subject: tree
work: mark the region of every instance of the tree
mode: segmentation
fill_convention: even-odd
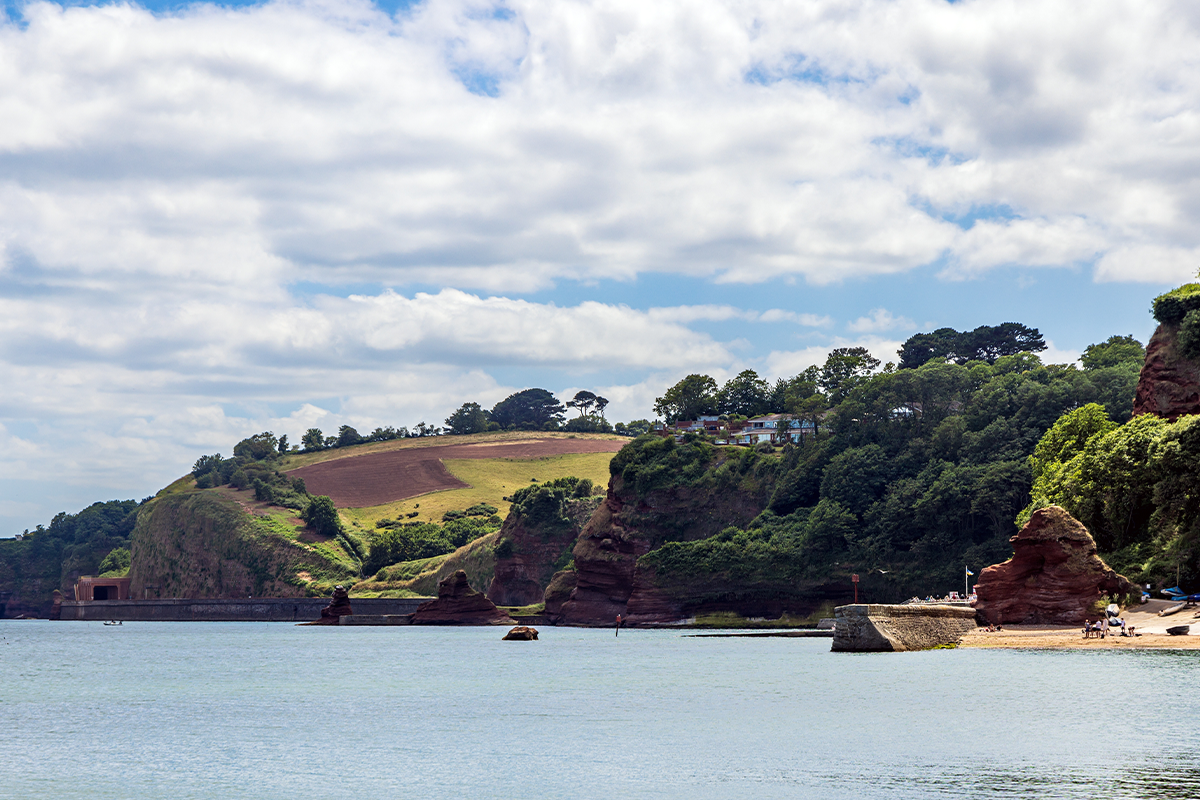
[[[272,432],[263,432],[242,440],[234,448],[234,457],[255,460],[263,460],[277,455],[279,442]]]
[[[813,395],[818,391],[819,368],[814,365],[807,368],[799,374],[789,379],[779,378],[772,388],[769,403],[771,413],[781,413],[785,411],[791,411],[795,403]]]
[[[606,408],[610,401],[603,397],[597,395],[595,400],[596,412],[603,420],[605,415],[604,413]]]
[[[961,333],[952,328],[942,328],[929,333],[918,333],[908,339],[897,352],[900,357],[899,369],[914,369],[931,360],[956,360]]]
[[[288,436],[285,434],[279,437],[278,444],[278,452],[281,454],[286,454],[288,450]]]
[[[201,456],[195,463],[192,469],[192,475],[197,478],[202,475],[219,469],[223,460],[221,454],[217,454]]]
[[[598,398],[594,393],[586,390],[581,390],[575,394],[572,400],[567,402],[566,406],[579,409],[580,417],[587,415],[590,409],[595,405]]]
[[[717,383],[708,375],[690,374],[668,390],[663,397],[656,398],[654,409],[656,413],[664,417],[669,424],[681,420],[692,420],[701,415],[716,413]]]
[[[1142,344],[1131,335],[1110,337],[1102,343],[1089,345],[1079,360],[1085,370],[1093,370],[1111,367],[1129,363],[1135,364],[1140,368],[1145,360],[1145,349]]]
[[[833,349],[820,372],[819,385],[832,403],[837,404],[847,396],[851,390],[865,381],[880,365],[880,361],[872,356],[866,348],[862,347]]]
[[[488,426],[489,419],[487,414],[476,401],[464,404],[449,417],[445,421],[447,428],[447,433],[453,435],[464,435],[485,432]]]
[[[560,423],[564,416],[564,407],[551,392],[540,388],[531,388],[511,395],[495,405],[491,412],[491,419],[505,429],[541,429],[548,423]]]
[[[614,426],[615,432],[621,435],[630,436],[638,436],[649,432],[652,428],[652,424],[649,420],[643,419],[630,421],[628,424],[619,422]]]
[[[812,421],[814,440],[819,433],[820,424],[827,407],[824,396],[818,394],[814,394],[793,404],[789,409],[790,413],[802,421]]]
[[[989,364],[994,364],[998,358],[1024,352],[1039,352],[1047,348],[1038,330],[1019,323],[1006,322],[996,326],[980,326],[971,331],[959,332],[952,328],[942,328],[929,333],[918,333],[908,339],[897,352],[900,357],[899,369],[914,369],[932,360],[952,361],[961,365],[973,361],[984,361]]]
[[[424,421],[420,421],[415,427],[409,438],[421,438],[431,436],[437,436],[442,434],[442,428],[428,425]]]
[[[971,355],[967,360],[982,360],[993,365],[998,358],[1024,352],[1034,353],[1045,350],[1047,346],[1038,330],[1016,322],[1006,322],[996,326],[981,326],[970,332],[969,337],[965,342],[969,347],[961,347],[962,352],[970,349]]]
[[[348,425],[342,425],[339,428],[335,446],[342,447],[354,445],[361,442],[362,438],[356,429]]]
[[[766,381],[760,378],[756,371],[747,368],[728,381],[718,394],[717,401],[718,412],[724,414],[739,414],[751,417],[766,413],[770,407],[771,395],[771,387]]]
[[[342,529],[336,508],[329,496],[314,496],[302,513],[302,517],[309,527],[319,535],[334,536],[341,534]]]
[[[309,451],[320,450],[325,448],[325,437],[322,431],[318,428],[309,428],[302,437],[302,443],[304,450]]]

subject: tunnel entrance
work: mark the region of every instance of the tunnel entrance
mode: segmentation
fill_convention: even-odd
[[[103,586],[98,586],[93,588],[93,600],[99,601],[103,600],[116,599],[114,598],[110,598],[110,590],[115,594],[115,587]]]

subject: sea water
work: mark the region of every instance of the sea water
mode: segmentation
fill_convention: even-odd
[[[831,654],[828,639],[686,637],[680,631],[544,629],[538,642],[503,642],[498,628],[302,627],[277,623],[135,623],[9,621],[0,623],[0,798],[112,798],[458,798],[918,798],[941,797],[1186,798],[1200,796],[1200,651],[1045,651],[949,650],[895,654]]]

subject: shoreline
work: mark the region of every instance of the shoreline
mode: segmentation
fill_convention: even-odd
[[[1019,649],[1154,649],[1171,650],[1200,649],[1200,607],[1186,609],[1170,616],[1160,617],[1157,612],[1175,604],[1171,601],[1151,600],[1146,604],[1126,609],[1122,616],[1138,635],[1131,637],[1112,635],[1102,638],[1084,638],[1081,625],[1006,625],[1002,631],[989,632],[981,627],[967,633],[959,646],[966,648]],[[1166,633],[1167,628],[1180,625],[1191,625],[1191,631],[1185,635],[1173,636]]]

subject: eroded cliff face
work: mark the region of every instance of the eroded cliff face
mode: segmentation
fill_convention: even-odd
[[[652,572],[638,565],[637,559],[668,541],[692,541],[707,538],[729,526],[744,526],[762,511],[768,502],[767,492],[723,491],[676,487],[651,491],[640,497],[617,475],[611,479],[607,496],[584,527],[573,550],[576,586],[554,614],[547,602],[547,615],[555,622],[577,625],[612,625],[619,613],[632,624],[674,621],[685,615],[686,598],[659,587]]]
[[[556,524],[538,524],[521,513],[510,513],[499,533],[498,541],[504,544],[503,555],[497,555],[494,574],[487,591],[487,597],[495,604],[505,606],[524,606],[542,602],[554,575],[566,565],[581,531],[601,501],[599,496],[568,500],[564,503],[563,516]]]
[[[1133,415],[1153,414],[1173,421],[1183,415],[1200,413],[1200,362],[1182,357],[1178,352],[1177,343],[1179,324],[1164,323],[1159,325],[1147,346],[1145,362],[1140,374],[1134,404]]]
[[[325,583],[352,583],[357,576],[351,566],[330,556],[328,543],[295,541],[262,521],[232,498],[214,490],[162,496],[143,507],[131,538],[131,596],[135,598],[194,598],[293,597],[327,593]]]
[[[1098,556],[1095,541],[1085,527],[1060,506],[1051,506],[1035,511],[1029,522],[1011,540],[1015,553],[1008,561],[982,569],[976,589],[978,597],[976,609],[988,622],[1010,624],[1082,624],[1087,618],[1095,618],[1094,605],[1105,596],[1123,596],[1140,592],[1137,586],[1113,570]]]

